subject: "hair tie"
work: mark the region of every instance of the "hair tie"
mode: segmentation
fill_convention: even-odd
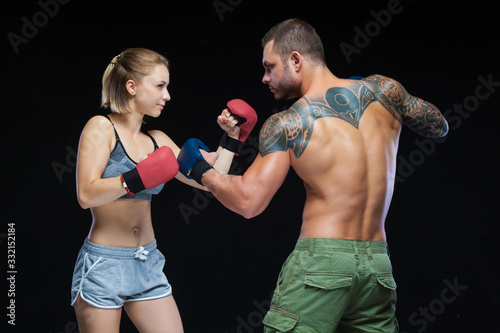
[[[110,63],[111,64],[115,65],[119,60],[122,54],[121,53],[115,57]]]

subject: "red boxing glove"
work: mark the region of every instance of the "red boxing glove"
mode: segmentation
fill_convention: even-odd
[[[167,146],[163,146],[148,155],[149,156],[137,164],[135,168],[127,172],[121,174],[121,178],[124,186],[128,193],[131,197],[135,194],[145,189],[150,189],[167,182],[176,176],[179,170],[179,167],[175,155],[171,149]]]
[[[239,141],[244,142],[247,138],[254,127],[257,121],[257,115],[254,109],[247,103],[240,99],[234,99],[226,103],[231,113],[243,119],[237,124],[240,128],[240,136]]]
[[[254,109],[247,103],[240,99],[233,99],[226,104],[228,108],[232,114],[237,116],[240,119],[237,125],[240,127],[240,135],[239,140],[233,139],[224,134],[221,140],[220,145],[224,148],[233,152],[238,153],[254,127],[257,121],[257,115]]]

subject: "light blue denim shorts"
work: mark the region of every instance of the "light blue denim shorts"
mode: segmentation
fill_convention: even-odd
[[[74,270],[71,291],[71,305],[74,305],[79,293],[84,301],[96,307],[103,308],[118,308],[128,301],[138,301],[154,299],[168,296],[172,294],[172,289],[163,271],[166,257],[157,249],[156,241],[144,247],[130,248],[109,247],[95,244],[86,239],[78,255]]]

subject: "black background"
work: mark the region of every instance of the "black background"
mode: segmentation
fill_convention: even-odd
[[[397,313],[402,332],[499,332],[500,326],[496,317],[499,309],[498,264],[498,136],[497,132],[500,77],[498,62],[498,15],[492,2],[471,2],[402,0],[382,27],[373,16],[397,1],[210,1],[70,1],[51,8],[51,15],[43,14],[43,4],[54,0],[8,2],[2,9],[2,218],[0,231],[2,272],[0,325],[7,324],[8,301],[16,299],[16,326],[8,325],[8,331],[31,332],[76,332],[76,318],[70,303],[70,284],[75,257],[90,227],[90,213],[79,208],[75,193],[75,156],[82,127],[91,116],[102,112],[99,108],[102,73],[111,59],[127,47],[146,47],[166,55],[171,62],[171,99],[160,118],[150,120],[149,127],[164,130],[179,146],[190,137],[198,137],[215,150],[221,133],[215,119],[230,98],[242,98],[256,108],[260,119],[252,135],[255,139],[262,124],[274,111],[283,108],[261,82],[262,74],[260,39],[271,26],[292,16],[311,22],[324,41],[328,67],[339,77],[380,73],[397,79],[413,94],[433,103],[449,116],[451,130],[445,142],[429,142],[404,129],[399,150],[399,176],[405,181],[397,183],[386,226],[398,292]],[[172,285],[186,332],[260,332],[263,313],[267,305],[282,263],[293,247],[300,227],[304,192],[300,179],[292,172],[265,212],[249,221],[229,211],[216,201],[174,180],[153,201],[153,218],[159,247],[167,259],[165,271]],[[8,297],[7,236],[9,223],[15,223],[16,269],[15,298]],[[235,162],[239,172],[248,166],[256,154],[255,145],[249,144]],[[340,46],[343,42],[359,49],[347,59]],[[356,28],[370,33],[369,40],[356,40]],[[135,332],[127,317],[123,317],[122,332]],[[15,48],[8,36],[28,37]],[[495,82],[493,86],[480,88],[481,78]],[[38,24],[36,31],[23,28],[27,21]],[[454,295],[446,283],[462,286]],[[229,6],[216,8],[217,2]]]

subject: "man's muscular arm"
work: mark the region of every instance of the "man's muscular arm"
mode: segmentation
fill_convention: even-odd
[[[247,218],[251,218],[260,214],[268,205],[274,195],[282,184],[287,174],[290,167],[290,156],[288,151],[283,147],[278,146],[283,142],[278,139],[270,153],[263,153],[262,148],[262,142],[269,142],[270,136],[276,133],[268,130],[270,125],[275,123],[269,119],[264,125],[260,134],[260,153],[252,164],[244,174],[240,176],[232,175],[223,175],[214,170],[210,170],[206,172],[202,179],[203,185],[210,190],[215,197],[225,206],[229,209]],[[274,131],[284,131],[282,127],[274,125]],[[266,147],[267,150],[272,147]]]
[[[379,75],[372,75],[362,81],[373,84],[376,86],[373,90],[377,99],[399,122],[408,126],[411,130],[420,135],[427,137],[441,137],[446,135],[448,131],[448,123],[436,106],[420,98],[410,95],[400,83],[395,80]]]

